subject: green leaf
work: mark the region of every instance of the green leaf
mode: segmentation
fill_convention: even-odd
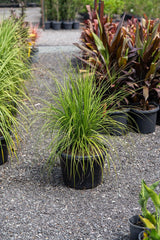
[[[150,229],[155,229],[155,226],[149,221],[150,220],[139,215],[140,219],[145,225],[145,227],[149,228]]]
[[[109,58],[108,60],[109,55],[107,50],[104,46],[103,43],[97,35],[93,32],[92,33],[94,38],[97,48],[103,57],[107,65],[109,64],[108,62]]]
[[[145,184],[144,185],[144,186],[147,192],[152,200],[154,204],[155,208],[160,208],[160,199],[158,194],[157,194],[150,188]]]

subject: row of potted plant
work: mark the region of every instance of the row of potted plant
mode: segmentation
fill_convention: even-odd
[[[133,119],[133,127],[144,133],[149,133],[155,131],[155,125],[160,102],[160,69],[159,65],[160,49],[160,25],[158,19],[150,20],[145,16],[145,17],[141,23],[137,19],[133,18],[127,22],[124,22],[124,16],[119,23],[115,23],[109,18],[101,13],[100,20],[96,10],[91,10],[90,6],[87,7],[90,18],[87,22],[84,30],[81,36],[81,44],[74,44],[82,50],[82,57],[78,57],[86,65],[94,68],[96,73],[96,82],[97,86],[105,86],[106,82],[110,84],[110,88],[105,93],[104,97],[117,92],[120,88],[127,93],[125,97],[121,102],[117,101],[117,109],[121,109],[131,107],[130,118]],[[144,125],[144,120],[142,125],[140,119],[149,119],[147,128]],[[154,126],[148,129],[148,126],[151,126],[150,122],[154,122]],[[157,119],[157,123],[159,123],[159,119]]]
[[[79,22],[75,21],[77,12],[78,12],[79,2],[75,0],[48,0],[46,1],[45,2],[45,14],[44,12],[45,20],[45,29],[54,28],[52,29],[58,30],[62,28],[65,29],[78,29],[79,27]]]

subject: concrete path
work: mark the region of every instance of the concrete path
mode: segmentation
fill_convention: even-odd
[[[41,8],[40,7],[36,7],[34,8],[26,8],[26,12],[25,13],[26,15],[25,20],[33,23],[39,23],[40,21],[41,14],[40,12]],[[1,21],[5,18],[9,17],[10,16],[11,8],[5,8],[0,8],[0,21]],[[19,16],[21,12],[21,9],[20,8],[12,8],[13,9],[14,9],[17,15]]]
[[[64,52],[76,51],[78,49],[72,44],[79,41],[81,33],[81,29],[77,30],[62,30],[58,31],[52,30],[53,29],[43,31],[42,29],[39,29],[39,37],[37,43],[39,47],[40,51],[40,53],[49,52],[65,51]],[[37,7],[33,8],[26,8],[26,12],[25,13],[26,15],[25,20],[34,24],[39,24],[41,15],[41,11],[40,13],[41,8]],[[5,18],[9,17],[10,15],[11,8],[0,8],[0,21],[1,21]],[[21,12],[21,8],[14,8],[15,12],[19,16]]]

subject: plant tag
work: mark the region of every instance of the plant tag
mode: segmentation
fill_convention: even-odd
[[[143,95],[145,99],[146,102],[149,96],[149,88],[147,86],[143,86]]]

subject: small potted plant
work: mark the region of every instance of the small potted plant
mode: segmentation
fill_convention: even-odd
[[[53,19],[54,19],[51,24],[53,29],[55,30],[59,30],[61,29],[62,21],[60,21],[61,16],[60,15],[60,7],[62,7],[60,4],[60,0],[54,0],[52,1],[53,11]]]
[[[74,0],[72,2],[72,11],[71,15],[73,20],[73,26],[72,24],[73,29],[79,29],[80,24],[79,21],[76,20],[76,15],[81,5],[81,3],[79,2],[80,1]]]
[[[28,52],[28,56],[30,60],[31,63],[34,63],[38,61],[38,54],[39,50],[37,46],[36,47],[36,43],[38,38],[38,25],[39,24],[35,25],[30,24],[29,31],[29,36],[28,43],[29,47]]]
[[[145,186],[147,185],[143,179],[141,182],[141,190],[139,196],[139,202],[141,209],[141,215],[136,215],[132,216],[129,220],[130,234],[130,240],[138,240],[138,236],[140,233],[141,232],[145,230],[145,225],[141,218],[142,215],[145,218],[147,218],[150,214],[147,208],[148,198],[149,200],[150,196],[146,190]],[[158,181],[154,183],[150,186],[150,189],[154,190],[159,184],[160,181]]]
[[[72,15],[72,6],[73,8],[72,4],[73,4],[72,0],[61,0],[61,11],[62,21],[63,19],[62,23],[63,29],[68,30],[72,29],[73,20]]]
[[[108,117],[108,112],[104,112],[103,104],[102,100],[103,92],[102,88],[97,90],[94,83],[94,74],[89,73],[84,75],[85,74],[69,74],[62,85],[57,80],[56,83],[57,89],[56,94],[51,92],[52,102],[47,102],[47,106],[40,112],[45,122],[42,128],[43,132],[49,132],[53,134],[52,139],[49,146],[51,151],[48,162],[51,164],[55,162],[56,157],[60,158],[60,160],[64,183],[68,186],[77,189],[84,189],[96,187],[98,185],[102,182],[104,168],[109,169],[110,161],[114,162],[111,156],[112,149],[111,142],[111,136],[105,137],[99,132],[99,128],[101,128],[104,123],[109,125],[111,120]],[[115,100],[115,96],[111,96],[104,100],[108,104]]]
[[[153,189],[149,187],[145,184],[144,185],[145,191],[146,191],[152,201],[153,204],[155,208],[155,212],[153,213],[147,212],[147,216],[140,216],[141,221],[143,222],[146,228],[143,232],[139,234],[139,240],[159,240],[160,238],[160,195],[156,193]]]
[[[52,12],[53,14],[52,7],[52,0],[45,0],[44,15],[45,19],[44,26],[45,24],[45,29],[50,29],[51,27],[51,22],[53,19]]]

